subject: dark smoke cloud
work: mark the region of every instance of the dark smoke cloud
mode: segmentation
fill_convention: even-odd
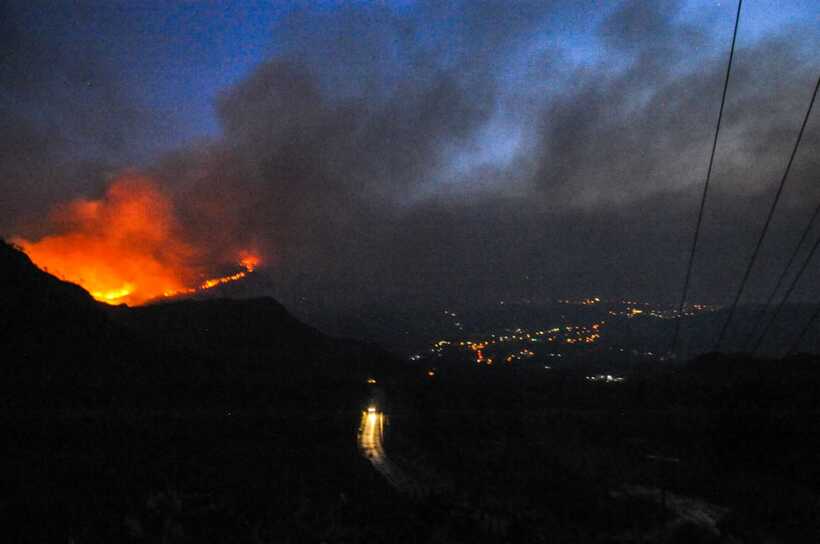
[[[90,36],[80,40],[67,39],[65,25],[80,24],[89,8],[64,3],[50,6],[54,18],[63,20],[61,24],[42,22],[34,26],[26,4],[3,3],[0,7],[0,157],[0,232],[10,234],[33,216],[37,217],[54,204],[69,197],[101,191],[108,175],[114,170],[146,160],[153,149],[152,143],[165,137],[170,129],[158,116],[143,108],[119,75],[120,67],[112,66]]]
[[[674,294],[685,263],[714,129],[725,70],[726,52],[692,60],[692,52],[708,46],[709,37],[686,23],[676,23],[673,16],[639,2],[627,3],[601,25],[600,34],[608,45],[627,54],[628,67],[620,71],[595,70],[578,73],[578,87],[560,99],[548,104],[542,119],[542,155],[536,178],[544,197],[558,200],[560,210],[568,206],[597,211],[605,233],[611,238],[601,249],[616,250],[635,272],[623,267],[615,273],[623,280],[643,276],[636,289],[653,286],[659,296]],[[791,34],[768,38],[738,50],[733,69],[704,228],[694,293],[708,298],[724,300],[732,293],[753,248],[809,100],[818,69],[816,61]],[[815,114],[791,175],[750,291],[753,298],[771,283],[820,196],[817,180],[820,169],[816,150],[820,141]]]
[[[678,297],[722,86],[731,20],[703,23],[684,16],[680,4],[630,1],[599,17],[586,4],[568,8],[569,3],[429,2],[404,10],[374,6],[296,11],[273,31],[276,54],[220,97],[215,106],[224,132],[221,140],[167,154],[149,169],[173,190],[190,235],[218,256],[237,246],[255,245],[265,254],[280,297],[290,302],[305,297],[345,306],[399,295],[425,301],[519,296],[634,295],[671,301]],[[696,270],[694,299],[726,300],[744,266],[790,149],[818,69],[810,43],[798,42],[799,29],[739,43]],[[765,287],[818,200],[818,115],[810,123],[764,254],[753,295]],[[580,61],[563,46],[566,19],[585,18],[596,21],[584,43],[595,55]],[[63,145],[32,126],[31,145],[43,164],[53,164],[49,149]]]

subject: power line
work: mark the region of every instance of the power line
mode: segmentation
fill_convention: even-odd
[[[760,235],[744,274],[743,278],[737,291],[729,313],[723,325],[714,347],[713,351],[718,351],[727,331],[755,263],[761,247],[769,228],[770,224],[784,187],[809,118],[820,86],[820,76],[816,84],[807,110],[804,117],[793,148],[777,191]]]
[[[820,234],[815,243],[803,262],[798,272],[792,281],[787,291],[777,307],[775,311],[757,341],[753,351],[757,351],[763,340],[774,322],[779,315],[800,279],[807,268],[817,250],[820,245]]]
[[[752,338],[760,328],[761,323],[769,308],[771,307],[775,297],[799,253],[802,246],[811,230],[816,219],[820,213],[820,205],[819,203],[802,233],[800,238],[781,273],[774,287],[770,293],[762,310],[758,314],[754,324],[749,334]],[[751,350],[752,354],[757,351],[774,318],[771,318],[757,338]]]
[[[694,260],[698,243],[711,176],[726,98],[738,31],[742,0],[738,0],[738,4],[731,45],[716,126],[705,180],[698,213],[694,235],[686,271],[681,298],[678,310],[678,317],[675,321],[675,329],[670,351],[674,352],[680,332],[680,324],[691,278]]]
[[[801,332],[796,339],[791,345],[786,354],[786,356],[790,355],[795,353],[816,319],[820,316],[820,306],[819,306],[812,315]]]

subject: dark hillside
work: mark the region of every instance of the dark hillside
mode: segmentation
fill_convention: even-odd
[[[265,404],[285,389],[316,401],[359,403],[365,379],[373,374],[385,377],[401,368],[387,353],[372,345],[331,338],[293,318],[283,306],[271,298],[240,300],[186,300],[144,307],[110,306],[97,302],[79,286],[64,282],[37,268],[23,252],[4,242],[0,246],[0,330],[3,352],[2,375],[7,402],[13,405],[27,404],[39,407],[74,405],[103,407],[115,404],[149,406],[185,405],[210,406],[241,398],[245,402],[264,389]],[[335,395],[318,395],[315,389],[327,389]]]
[[[358,454],[355,439],[360,406],[369,400],[366,378],[374,375],[389,386],[392,372],[405,368],[376,346],[332,338],[296,320],[274,299],[181,301],[136,308],[99,304],[84,290],[41,271],[18,248],[0,242],[0,426],[8,441],[0,468],[0,512],[4,520],[4,542],[162,542],[258,541],[259,534],[287,535],[294,542],[320,541],[328,533],[350,529],[386,542],[390,530],[412,531],[415,517],[389,522],[396,497]],[[362,528],[360,519],[375,513],[389,520]]]
[[[14,247],[0,241],[0,341],[3,353],[3,363],[0,367],[4,384],[15,389],[48,385],[97,385],[136,380],[141,373],[136,361],[141,350],[116,324],[112,323],[101,306],[85,291],[77,285],[61,281],[37,268],[26,255]]]

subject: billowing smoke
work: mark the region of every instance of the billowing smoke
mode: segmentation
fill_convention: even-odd
[[[403,295],[426,301],[515,296],[625,295],[673,300],[678,296],[719,100],[732,21],[731,8],[692,13],[679,3],[629,2],[597,12],[581,3],[422,2],[409,9],[369,6],[298,10],[274,27],[271,58],[221,95],[215,105],[222,130],[221,137],[167,153],[141,168],[171,197],[179,225],[200,261],[212,266],[240,247],[258,247],[284,301],[307,297],[344,305]],[[732,292],[770,203],[816,77],[816,33],[801,33],[797,27],[750,38],[743,18],[699,259],[696,263],[694,299],[720,301]],[[810,123],[751,293],[762,293],[820,196],[817,115]],[[16,205],[4,205],[18,219],[2,228],[42,233],[42,227]],[[562,45],[573,36],[564,23],[588,15],[581,49]],[[58,183],[93,194],[103,182],[79,185],[76,167]],[[23,174],[6,166],[2,189],[20,182]],[[90,179],[102,180],[105,168],[89,168]],[[32,135],[33,155],[45,153]]]
[[[172,201],[153,180],[140,175],[126,174],[111,183],[102,199],[96,200],[78,199],[56,208],[47,221],[50,233],[36,241],[19,238],[13,239],[37,265],[60,278],[84,286],[96,299],[110,303],[140,304],[154,300],[193,292],[241,278],[259,264],[259,255],[247,250],[233,250],[234,261],[246,270],[224,277],[207,278],[206,274],[212,261],[207,252],[193,245],[178,221]]]

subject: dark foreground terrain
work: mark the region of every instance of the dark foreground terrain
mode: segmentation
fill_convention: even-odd
[[[820,536],[820,463],[817,455],[820,442],[820,373],[817,359],[803,358],[770,362],[711,356],[661,372],[634,371],[623,383],[593,383],[569,372],[541,379],[527,374],[506,378],[499,372],[468,380],[470,384],[436,383],[407,417],[393,417],[394,435],[388,435],[388,446],[413,453],[450,479],[449,483],[489,511],[510,521],[511,540],[575,542],[647,541],[652,542],[816,542]]]
[[[0,246],[2,370],[0,496],[3,542],[351,542],[750,542],[820,542],[820,362],[808,355],[773,361],[711,355],[690,362],[610,367],[618,381],[590,381],[603,367],[452,367],[435,373],[400,362],[375,346],[331,338],[297,321],[274,300],[177,302],[136,309],[99,306],[83,290],[42,273],[11,246]],[[386,414],[383,450],[413,485],[393,487],[356,447],[361,412],[372,403]]]

